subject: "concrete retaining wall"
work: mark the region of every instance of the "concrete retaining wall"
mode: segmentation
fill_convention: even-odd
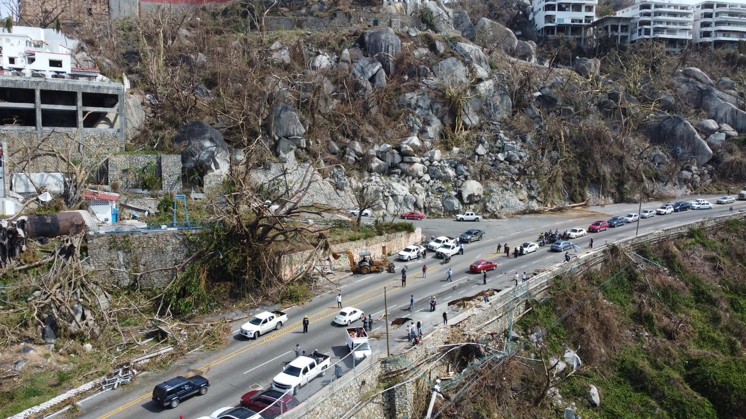
[[[606,255],[603,248],[583,255],[569,263],[555,265],[547,271],[518,286],[501,291],[487,303],[482,303],[449,319],[449,326],[438,326],[425,338],[420,346],[405,353],[375,361],[376,363],[393,362],[405,369],[417,365],[421,378],[441,367],[427,360],[441,351],[441,347],[448,342],[452,326],[457,325],[464,330],[482,333],[501,333],[507,330],[511,322],[516,320],[528,309],[527,301],[542,298],[546,295],[554,278],[567,274],[579,274],[586,270],[595,268],[604,262]],[[369,394],[367,399],[359,399],[357,404],[342,417],[352,417],[361,419],[396,418],[408,418],[420,413],[414,411],[416,392],[414,383],[409,383],[383,394]],[[736,213],[712,218],[686,225],[659,230],[641,237],[625,239],[615,243],[619,247],[632,249],[645,245],[653,245],[660,242],[684,236],[693,228],[711,229],[734,219],[744,219],[744,214]],[[301,406],[308,404],[302,411],[309,417],[324,417],[320,412],[327,406],[343,403],[349,406],[349,394],[345,394],[345,401],[334,392],[327,392],[322,395],[316,394]],[[384,366],[379,371],[391,370],[390,366]],[[371,406],[382,406],[382,411]],[[411,375],[411,371],[406,371],[406,375]]]
[[[331,245],[331,250],[341,256],[337,259],[330,258],[321,260],[313,259],[313,251],[305,251],[283,256],[281,260],[281,276],[286,279],[291,278],[307,266],[311,264],[324,269],[330,268],[335,271],[349,271],[349,261],[346,251],[351,251],[355,257],[362,251],[369,251],[375,259],[384,256],[388,256],[399,251],[405,247],[414,243],[420,243],[422,239],[422,230],[418,228],[412,233],[395,233],[363,240]]]
[[[160,175],[161,181],[161,190],[165,192],[182,193],[182,167],[180,155],[158,155],[136,154],[121,154],[111,156],[108,160],[108,169],[109,185],[116,186],[121,189],[140,188],[144,170],[150,165],[155,165],[156,173]]]

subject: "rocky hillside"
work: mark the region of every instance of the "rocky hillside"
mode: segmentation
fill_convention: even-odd
[[[475,368],[467,389],[449,393],[445,417],[581,417],[746,418],[746,298],[746,270],[741,262],[744,258],[746,225],[741,221],[735,220],[717,232],[691,231],[688,237],[631,252],[611,247],[607,261],[600,270],[555,281],[547,301],[531,302],[532,310],[514,326],[509,346],[515,353],[501,362],[488,361]],[[502,349],[505,337],[497,337],[488,344]],[[470,362],[459,359],[462,369]]]
[[[668,56],[658,44],[641,44],[625,52],[612,50],[596,57],[569,44],[549,48],[518,39],[511,29],[489,19],[427,3],[420,11],[386,10],[406,15],[413,25],[398,30],[350,26],[348,30],[320,31],[246,32],[246,16],[235,5],[180,15],[164,14],[108,27],[80,27],[77,34],[90,54],[99,57],[99,66],[114,78],[124,72],[147,108],[147,117],[131,147],[178,151],[194,143],[225,149],[221,166],[251,170],[274,163],[313,165],[324,180],[324,191],[307,198],[355,206],[354,191],[362,189],[378,198],[373,209],[380,214],[416,210],[432,213],[451,213],[465,207],[496,216],[590,200],[595,202],[632,200],[638,197],[681,195],[713,185],[746,182],[743,55],[733,52],[703,50]],[[285,15],[338,19],[346,10],[322,10],[318,6],[280,11]],[[197,162],[188,165],[193,183],[214,185],[224,178],[206,178],[216,165]],[[188,122],[209,125],[196,138],[183,128]]]

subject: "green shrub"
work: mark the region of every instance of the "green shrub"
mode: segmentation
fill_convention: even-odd
[[[746,409],[746,362],[742,359],[723,359],[703,358],[688,361],[685,378],[690,387],[709,400],[721,418],[743,417]]]
[[[280,302],[284,305],[295,305],[302,304],[312,299],[314,295],[307,284],[298,283],[294,283],[289,285],[280,295]]]

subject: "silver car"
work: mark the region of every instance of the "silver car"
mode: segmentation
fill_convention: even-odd
[[[640,218],[644,219],[651,218],[655,216],[655,211],[653,210],[647,209],[640,212]]]

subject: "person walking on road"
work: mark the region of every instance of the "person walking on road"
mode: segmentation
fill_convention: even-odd
[[[487,283],[487,272],[485,269],[483,272],[483,285],[486,285]]]
[[[568,262],[571,260],[571,255],[570,257],[569,252],[566,252],[565,255],[565,261]]]
[[[452,282],[452,268],[449,267],[449,269],[447,273],[447,280],[448,282]]]
[[[373,320],[372,315],[369,314],[368,317],[368,324],[369,330],[371,330],[372,332],[373,326]]]
[[[522,282],[526,282],[528,278],[527,277],[526,272],[523,272],[522,278]]]
[[[422,277],[425,278],[426,278],[427,267],[426,264],[423,264],[422,269]]]
[[[420,321],[417,322],[416,331],[416,335],[418,336],[422,336],[423,334],[422,322]]]
[[[514,280],[517,287],[519,279],[519,274],[516,270],[514,277]]]
[[[448,324],[447,321],[448,321],[447,312],[443,312],[443,316],[442,314],[443,320],[443,325],[447,325]]]
[[[408,342],[410,342],[411,344],[413,337],[412,326],[411,324],[407,324],[407,332]]]
[[[338,293],[336,300],[338,308],[342,308],[342,298],[341,293]]]
[[[300,357],[302,352],[299,344],[296,344],[295,350],[294,350],[296,359],[297,358]]]
[[[409,310],[410,312],[413,311],[414,307],[414,298],[412,294],[410,297],[410,301]]]
[[[506,257],[510,257],[510,249],[507,243],[505,243],[504,248],[505,253]]]
[[[499,243],[497,247],[496,254],[500,254],[502,249],[502,244]]]
[[[368,320],[367,316],[363,315],[363,329],[366,331],[368,331]]]
[[[406,287],[406,282],[407,278],[406,273],[406,267],[403,267],[401,271],[401,288]]]
[[[589,248],[593,248],[593,238],[591,238],[589,244]]]
[[[464,247],[463,243],[460,243],[460,247],[459,251],[460,255],[463,255],[464,253]]]
[[[437,309],[436,308],[437,301],[435,296],[432,296],[430,301],[431,309],[430,311],[433,312]]]
[[[307,333],[308,331],[308,327],[310,322],[308,318],[308,316],[304,316],[302,324],[303,324],[303,333]]]

